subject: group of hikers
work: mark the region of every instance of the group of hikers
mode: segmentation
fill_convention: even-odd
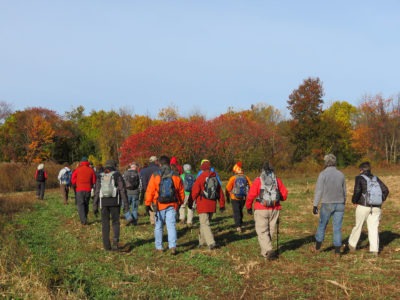
[[[237,162],[233,167],[233,174],[228,180],[224,191],[220,178],[208,159],[202,159],[198,173],[194,174],[190,164],[180,165],[175,157],[170,158],[164,155],[160,157],[151,156],[148,164],[141,169],[138,163],[132,162],[124,173],[118,171],[115,161],[107,160],[104,166],[96,169],[92,167],[86,157],[82,158],[77,168],[72,172],[66,164],[60,171],[58,177],[64,202],[68,204],[68,192],[71,185],[74,189],[76,204],[80,221],[83,226],[88,225],[89,200],[93,197],[93,213],[97,216],[101,211],[102,236],[104,250],[119,250],[121,208],[128,227],[138,225],[138,215],[139,204],[143,202],[150,221],[154,226],[155,252],[162,252],[166,250],[163,246],[163,230],[166,225],[169,251],[174,256],[177,252],[177,222],[192,228],[194,212],[197,212],[199,223],[198,248],[206,247],[210,250],[218,248],[210,224],[218,204],[220,212],[224,212],[226,202],[231,202],[235,229],[240,234],[243,229],[243,210],[245,206],[248,214],[253,215],[261,256],[271,261],[278,257],[277,252],[273,250],[273,236],[279,220],[279,214],[282,207],[281,202],[287,199],[288,191],[281,179],[277,177],[271,164],[267,161],[262,165],[260,175],[252,181],[244,173],[241,162]],[[312,251],[320,251],[325,237],[325,232],[330,219],[333,218],[333,243],[336,254],[342,254],[342,226],[346,197],[346,187],[344,174],[336,168],[336,157],[331,153],[324,157],[324,169],[319,175],[316,185],[312,211],[315,215],[319,213],[319,223],[315,237],[315,244]],[[360,174],[356,177],[352,202],[356,208],[356,223],[349,238],[345,251],[356,251],[363,224],[367,221],[370,253],[378,256],[379,248],[379,223],[381,216],[381,207],[389,193],[387,186],[371,172],[371,166],[368,161],[359,165]],[[38,198],[43,199],[44,188],[38,179],[47,178],[47,174],[44,170],[43,164],[39,164],[35,177],[38,182]],[[110,230],[112,226],[113,236],[110,240]]]

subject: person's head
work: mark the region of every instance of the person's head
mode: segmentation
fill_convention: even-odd
[[[104,166],[105,169],[108,170],[114,170],[116,168],[116,164],[114,160],[110,159],[108,160],[107,160]]]
[[[203,172],[204,171],[210,170],[211,166],[210,161],[208,160],[202,160],[202,162],[200,168]]]
[[[149,158],[149,162],[152,163],[157,163],[158,159],[156,156],[152,156]]]
[[[130,169],[133,170],[137,170],[138,168],[138,164],[136,162],[132,162],[130,165]]]
[[[85,156],[84,155],[81,159],[81,162],[88,162],[88,158]]]
[[[169,166],[170,164],[170,158],[164,155],[163,155],[158,159],[160,160],[158,160],[161,166]]]
[[[191,171],[191,165],[189,164],[184,164],[183,167],[183,171],[186,173],[190,173]]]
[[[336,166],[336,159],[335,155],[332,154],[328,154],[324,156],[324,161],[325,167]]]
[[[263,163],[262,170],[263,171],[266,173],[268,173],[273,172],[273,168],[269,161],[267,161]]]
[[[359,166],[359,170],[362,172],[371,171],[371,167],[370,162],[366,161],[367,162],[362,162]]]
[[[239,162],[235,164],[233,168],[233,172],[236,174],[243,174],[242,164],[239,160]]]

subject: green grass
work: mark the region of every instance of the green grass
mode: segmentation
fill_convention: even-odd
[[[283,179],[289,190],[289,198],[282,206],[279,241],[280,257],[277,261],[267,262],[259,257],[259,247],[252,217],[245,214],[245,232],[239,235],[234,228],[230,205],[224,214],[217,213],[212,223],[216,241],[221,247],[214,251],[197,248],[198,224],[192,228],[178,227],[178,254],[172,257],[167,250],[164,254],[155,254],[153,228],[144,215],[144,208],[140,207],[139,227],[124,227],[121,219],[121,244],[125,247],[119,252],[107,252],[102,249],[100,221],[90,213],[91,226],[81,227],[74,203],[64,206],[57,190],[46,191],[45,202],[35,202],[33,206],[23,209],[10,217],[2,216],[2,223],[7,225],[2,228],[0,263],[0,296],[4,298],[31,299],[319,299],[397,299],[400,291],[398,284],[400,276],[400,224],[398,216],[399,205],[396,201],[400,195],[397,187],[398,177],[391,175],[387,179],[391,194],[384,209],[380,229],[380,235],[382,251],[376,260],[368,256],[368,242],[365,229],[361,241],[361,249],[354,254],[347,254],[338,259],[332,253],[332,227],[328,227],[322,253],[316,254],[310,252],[318,219],[311,212],[315,178]],[[354,222],[354,210],[348,202],[343,225],[343,240],[348,237]],[[353,177],[349,175],[348,187],[350,198]]]

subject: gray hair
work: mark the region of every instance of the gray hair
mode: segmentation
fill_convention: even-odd
[[[328,154],[324,156],[324,160],[326,168],[327,167],[332,166],[336,166],[336,159],[335,155],[331,154]]]

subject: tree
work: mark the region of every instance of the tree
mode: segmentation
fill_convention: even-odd
[[[316,140],[320,126],[321,115],[322,111],[322,106],[324,102],[322,98],[324,94],[322,83],[319,78],[308,78],[303,81],[299,88],[293,91],[289,97],[288,104],[288,108],[293,119],[291,123],[291,141],[296,147],[293,156],[293,161],[298,162],[311,155],[315,149],[319,149]]]
[[[12,111],[12,106],[11,104],[4,101],[0,101],[0,124],[2,124],[6,118],[12,114],[13,110]]]

